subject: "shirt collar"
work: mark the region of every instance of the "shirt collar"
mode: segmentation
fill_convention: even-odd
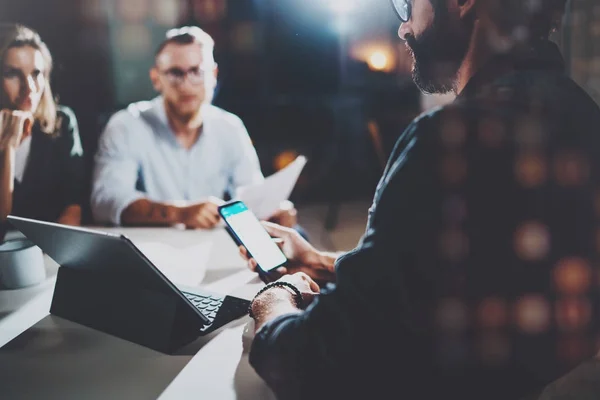
[[[170,129],[163,96],[159,95],[152,100],[152,107],[155,111],[157,117],[160,122],[166,127]],[[210,114],[211,110],[210,104],[203,104],[201,107],[201,110],[205,124],[206,121],[206,117]]]
[[[152,100],[152,107],[158,120],[164,127],[164,131],[172,142],[178,146],[180,146],[179,142],[176,139],[169,124],[165,106],[163,96],[159,95]],[[209,105],[203,103],[202,107],[203,123],[200,128],[201,134],[197,141],[196,141],[192,147],[195,147],[205,134],[206,130],[206,123],[207,117],[211,110]]]
[[[152,100],[154,110],[158,119],[166,128],[170,129],[164,103],[164,99],[163,97],[159,95]]]
[[[480,70],[471,78],[466,86],[461,93],[457,96],[457,100],[474,97],[478,95],[482,90],[491,85],[506,75],[513,73],[527,71],[542,71],[549,72],[564,73],[565,69],[565,65],[564,60],[557,45],[547,40],[542,40],[530,46],[523,51],[497,55],[488,60]]]

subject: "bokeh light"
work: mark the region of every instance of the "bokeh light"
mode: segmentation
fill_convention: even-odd
[[[292,150],[286,150],[281,152],[274,158],[273,165],[276,171],[278,171],[284,168],[290,164],[298,157],[298,153]]]
[[[538,222],[527,222],[518,227],[515,236],[515,251],[518,257],[527,261],[539,261],[543,259],[548,255],[551,246],[550,239],[550,234],[548,229],[545,225]]]
[[[193,0],[192,4],[194,17],[201,22],[208,23],[216,21],[224,17],[226,13],[227,9],[227,4],[225,0]]]
[[[591,315],[591,305],[589,301],[581,298],[564,298],[557,301],[555,310],[557,326],[564,331],[571,331],[582,330],[590,323]]]
[[[515,173],[517,181],[525,188],[534,188],[543,185],[547,179],[547,168],[545,160],[540,154],[532,153],[524,154],[517,157],[515,168]]]
[[[586,160],[582,155],[575,152],[564,152],[557,155],[555,162],[555,171],[557,182],[563,186],[579,186],[584,184],[587,180],[589,176],[589,166]]]
[[[140,23],[144,21],[148,15],[149,9],[149,0],[117,0],[116,4],[117,18],[127,23],[134,24]]]
[[[555,285],[558,291],[565,294],[577,295],[587,291],[591,284],[592,272],[589,263],[584,259],[576,257],[570,257],[560,260],[554,270],[554,279]]]
[[[385,70],[388,66],[389,62],[387,55],[381,51],[374,51],[369,58],[369,60],[368,64],[370,68],[374,70],[381,71]]]
[[[124,59],[136,59],[152,51],[152,45],[151,34],[148,28],[142,24],[128,24],[118,28],[117,35],[118,39],[116,41],[118,48],[119,55]]]
[[[376,39],[351,41],[350,45],[350,56],[355,60],[366,63],[372,71],[392,72],[397,68],[398,60],[397,53],[387,38]]]
[[[151,8],[154,21],[159,24],[166,27],[171,28],[177,25],[180,19],[184,20],[184,9],[180,0],[152,0]]]
[[[530,294],[519,299],[516,303],[514,312],[516,325],[518,329],[524,333],[533,335],[542,333],[548,330],[550,326],[551,315],[550,306],[547,300],[542,295]]]
[[[509,314],[507,302],[503,299],[496,297],[490,297],[484,299],[479,305],[477,312],[477,319],[480,327],[486,329],[498,329],[506,326],[509,318]]]

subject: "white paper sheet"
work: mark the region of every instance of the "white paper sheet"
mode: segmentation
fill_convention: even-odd
[[[266,178],[264,181],[259,184],[243,186],[237,189],[237,199],[243,201],[256,215],[260,219],[266,219],[272,216],[274,212],[278,210],[281,202],[288,199],[307,161],[304,156],[298,156],[295,160],[283,169]]]
[[[212,242],[205,242],[185,248],[178,248],[159,242],[136,242],[135,244],[162,273],[170,280],[175,283],[190,286],[196,286],[201,283],[206,273],[212,247]]]

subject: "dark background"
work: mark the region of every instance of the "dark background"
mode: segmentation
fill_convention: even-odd
[[[420,96],[410,78],[402,45],[396,35],[398,24],[387,1],[357,0],[363,4],[361,11],[347,20],[345,37],[337,27],[339,18],[326,5],[335,1],[299,0],[0,0],[0,21],[23,23],[38,31],[49,47],[55,61],[52,83],[60,103],[71,107],[77,115],[90,175],[98,136],[110,115],[130,102],[151,99],[154,95],[148,77],[154,51],[167,29],[188,24],[200,26],[213,36],[216,43],[215,56],[220,72],[215,104],[240,116],[245,123],[258,151],[264,175],[271,174],[298,154],[306,155],[309,161],[292,196],[295,202],[325,201],[334,203],[355,198],[370,198],[381,172],[382,165],[396,138],[421,109]],[[600,10],[596,0],[575,0],[570,17],[576,24],[569,23],[559,38],[567,55],[573,76],[595,96],[600,88]],[[396,67],[386,72],[375,72],[364,62],[350,56],[350,43],[360,38],[369,23],[377,26],[394,48]],[[384,154],[375,151],[380,140]],[[376,137],[369,126],[378,128]]]

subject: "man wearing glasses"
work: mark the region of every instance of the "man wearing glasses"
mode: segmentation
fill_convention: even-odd
[[[454,103],[431,111],[417,118],[399,138],[374,197],[364,236],[354,250],[339,257],[317,251],[291,230],[266,223],[271,236],[281,237],[290,260],[279,279],[259,292],[250,306],[256,332],[249,355],[250,363],[280,399],[520,399],[537,395],[543,387],[597,351],[598,284],[592,266],[597,258],[598,183],[600,179],[600,108],[564,73],[564,63],[557,47],[548,38],[562,17],[566,0],[392,0],[392,4],[402,22],[399,33],[413,56],[413,79],[421,90],[431,93],[456,93]],[[254,270],[257,264],[250,258],[249,267]]]
[[[102,223],[130,225],[169,225],[182,224],[189,228],[213,228],[219,221],[217,208],[226,192],[233,196],[238,187],[264,180],[257,155],[244,124],[238,117],[211,104],[217,80],[217,67],[213,57],[214,40],[197,26],[170,30],[155,54],[155,63],[149,73],[154,87],[161,95],[152,100],[135,103],[111,117],[100,139],[95,168],[91,204],[95,219]],[[272,219],[287,226],[295,226],[296,209],[287,201]]]

